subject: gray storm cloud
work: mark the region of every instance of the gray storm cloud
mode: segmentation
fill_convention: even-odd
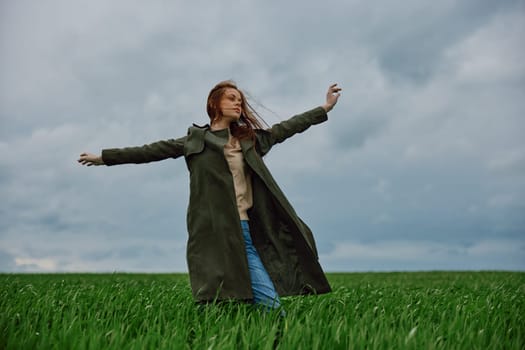
[[[327,121],[275,148],[265,160],[299,213],[313,229],[321,252],[321,262],[326,270],[437,269],[525,269],[525,160],[524,123],[525,51],[521,42],[525,31],[525,4],[521,1],[421,1],[368,3],[360,1],[327,3],[317,2],[262,3],[231,1],[226,3],[184,2],[93,1],[3,2],[0,7],[0,258],[1,271],[184,271],[188,180],[183,159],[144,165],[85,168],[75,162],[81,151],[98,152],[103,148],[131,146],[184,135],[190,123],[206,124],[205,99],[210,88],[218,81],[232,78],[248,93],[269,125],[322,103],[327,86],[334,81],[343,86],[343,95]]]

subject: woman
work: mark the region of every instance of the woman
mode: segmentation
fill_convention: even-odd
[[[279,296],[326,293],[330,291],[330,287],[318,262],[318,256],[312,232],[298,216],[276,183],[262,159],[274,145],[314,125],[327,120],[327,114],[337,102],[341,90],[335,83],[329,87],[325,104],[266,129],[262,128],[255,112],[247,102],[244,95],[232,81],[225,81],[218,84],[210,91],[207,102],[207,110],[210,120],[210,125],[190,127],[185,137],[160,141],[139,147],[104,149],[100,155],[82,153],[77,161],[84,165],[113,165],[129,163],[145,163],[184,156],[190,175],[190,197],[187,215],[188,240],[187,245],[187,261],[193,296],[198,303],[206,303],[211,301],[234,300],[251,302],[271,308],[278,308],[280,304]]]

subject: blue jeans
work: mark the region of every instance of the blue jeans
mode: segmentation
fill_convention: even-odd
[[[248,220],[241,220],[241,225],[243,233],[248,261],[248,265],[251,279],[252,289],[255,304],[264,306],[266,310],[276,309],[281,307],[279,297],[269,276],[260,258],[258,253],[253,245],[252,240],[250,235],[249,224]]]

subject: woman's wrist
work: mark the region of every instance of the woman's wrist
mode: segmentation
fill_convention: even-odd
[[[325,104],[321,106],[327,113],[333,109],[333,105]]]

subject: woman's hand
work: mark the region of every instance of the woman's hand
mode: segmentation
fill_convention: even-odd
[[[104,163],[101,156],[93,155],[95,154],[85,153],[81,153],[80,158],[79,157],[78,162],[84,165],[90,166],[94,165],[96,166],[100,165],[104,165]]]
[[[326,102],[322,107],[326,110],[324,111],[328,112],[333,109],[333,108],[337,102],[340,95],[341,88],[337,87],[337,83],[330,85],[326,97]]]

